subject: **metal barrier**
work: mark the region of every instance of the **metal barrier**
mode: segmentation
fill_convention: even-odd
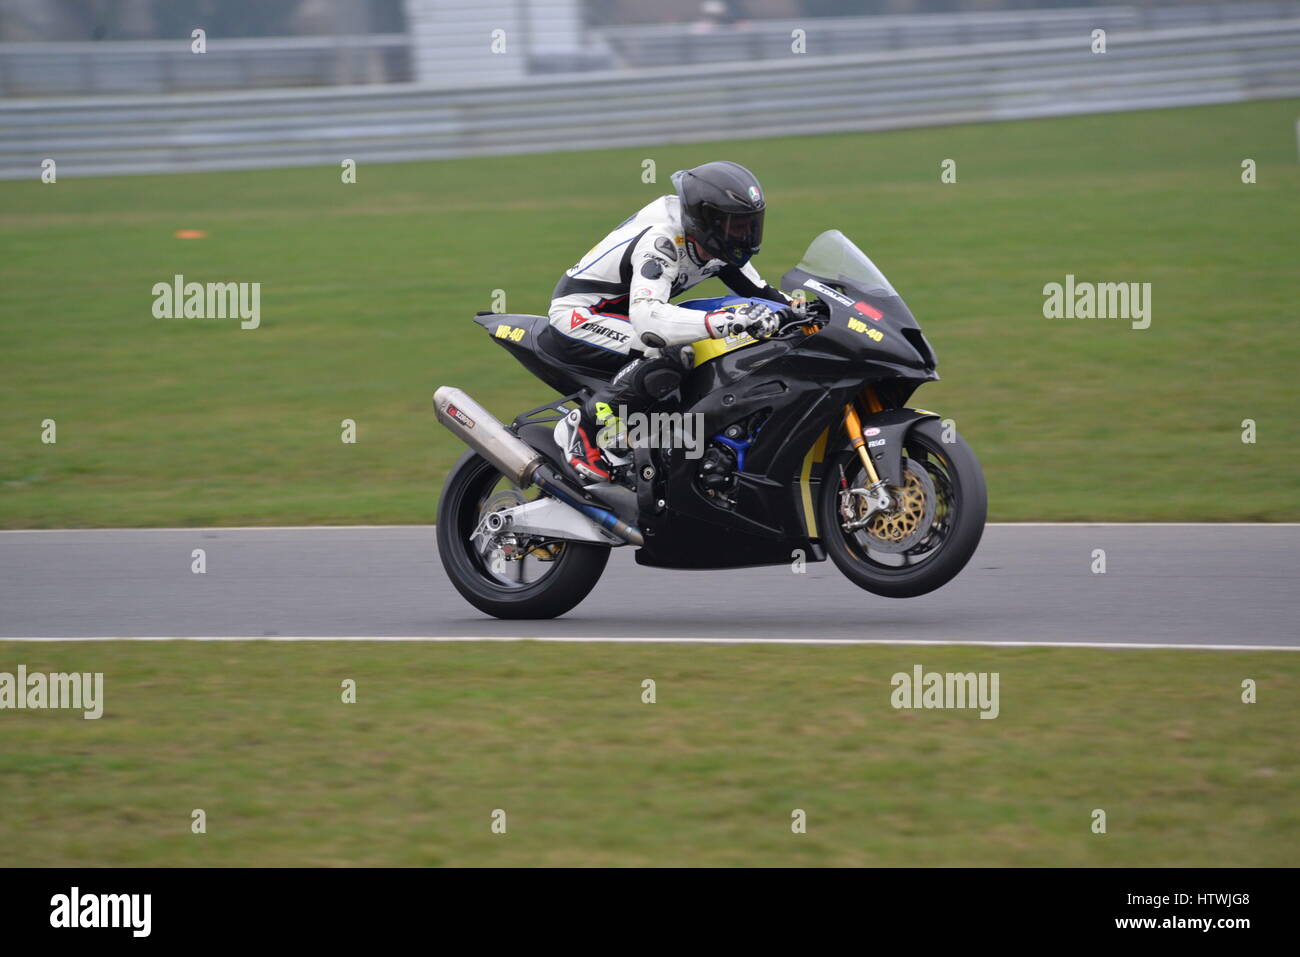
[[[1246,23],[1252,20],[1300,18],[1300,3],[1295,0],[1244,0],[1231,3],[1181,4],[1170,6],[1128,5],[902,15],[752,20],[736,26],[700,32],[680,23],[608,27],[593,31],[593,41],[603,41],[616,61],[629,66],[654,66],[669,63],[687,64],[777,59],[789,56],[796,33],[810,55],[849,55],[923,48],[1087,36],[1094,28],[1108,31],[1162,29]]]
[[[276,87],[304,87],[346,84],[406,82],[412,79],[409,39],[404,33],[334,37],[290,37],[213,40],[203,55],[191,53],[189,38],[171,41],[0,43],[0,97],[82,94],[145,93]]]
[[[591,28],[584,25],[578,0],[414,0],[408,4],[408,32],[381,35],[276,37],[249,39],[210,37],[203,56],[191,54],[189,36],[153,41],[0,43],[0,97],[150,93],[470,80],[521,82],[529,74],[554,76],[620,68],[784,60],[798,42],[813,57],[1082,36],[1093,31],[1170,29],[1300,17],[1300,0],[1238,0],[1234,2],[1076,6],[1065,8],[756,20],[707,30],[687,22]],[[481,55],[495,27],[511,35],[511,56],[486,58]]]
[[[1091,53],[1088,38],[983,45],[860,56],[795,56],[740,75],[729,65],[608,72],[569,78],[534,78],[526,84],[466,84],[442,87],[359,87],[310,91],[13,101],[0,102],[0,178],[38,177],[42,158],[55,158],[60,176],[169,172],[326,164],[352,158],[359,163],[665,143],[817,132],[851,131],[1300,96],[1300,21],[1284,20],[1225,26],[1109,35],[1106,54]]]

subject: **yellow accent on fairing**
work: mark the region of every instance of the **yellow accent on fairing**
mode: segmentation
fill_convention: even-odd
[[[722,339],[702,339],[691,344],[694,354],[694,367],[698,367],[722,355],[743,347],[754,344],[755,340],[746,333],[739,336],[729,336]]]
[[[818,529],[814,504],[812,500],[810,481],[811,472],[813,464],[823,460],[828,437],[829,429],[825,429],[819,436],[803,460],[800,476],[800,490],[805,516],[805,521],[808,537],[813,538],[818,537]]]

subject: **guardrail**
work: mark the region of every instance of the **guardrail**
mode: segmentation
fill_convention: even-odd
[[[277,87],[306,87],[345,84],[408,82],[412,79],[409,37],[402,33],[350,36],[316,36],[210,40],[204,54],[191,53],[189,37],[165,41],[60,42],[0,43],[0,97],[82,94],[143,93]]]
[[[628,66],[709,63],[728,61],[762,61],[789,56],[796,31],[809,54],[844,55],[934,47],[1063,38],[1090,34],[1093,29],[1124,30],[1178,29],[1201,26],[1238,25],[1254,20],[1274,20],[1300,17],[1300,3],[1295,0],[1241,0],[1230,3],[1180,4],[1168,6],[1125,5],[899,15],[751,20],[738,25],[701,31],[684,24],[662,24],[607,27],[593,31],[593,39],[604,42],[615,61]]]
[[[581,25],[577,0],[430,0],[409,5],[410,30],[405,34],[276,37],[244,39],[210,37],[204,55],[191,54],[189,37],[146,41],[0,43],[0,97],[181,92],[438,81],[442,78],[503,78],[503,66],[509,61],[515,83],[528,74],[556,76],[609,69],[780,60],[791,55],[795,34],[809,55],[829,56],[1071,37],[1090,34],[1092,30],[1144,30],[1243,24],[1254,20],[1300,18],[1300,0],[1237,0],[1233,2],[1078,6],[1062,8],[754,20],[706,30],[693,23],[642,24],[594,28]],[[508,27],[517,56],[487,61],[477,54],[493,27]]]
[[[1110,34],[1105,54],[1091,53],[1088,37],[839,57],[794,56],[742,75],[725,65],[604,73],[515,84],[465,84],[453,87],[388,87],[156,97],[88,98],[0,103],[0,178],[38,177],[42,158],[55,158],[60,176],[171,172],[326,164],[352,158],[359,163],[636,145],[820,132],[853,131],[1300,96],[1300,22],[1288,20],[1206,28]]]

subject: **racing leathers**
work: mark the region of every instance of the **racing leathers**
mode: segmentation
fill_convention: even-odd
[[[750,262],[740,268],[709,257],[682,234],[679,197],[670,195],[655,200],[615,228],[562,277],[554,290],[549,314],[550,324],[570,343],[572,354],[598,366],[621,365],[627,356],[726,334],[713,322],[718,316],[670,304],[669,299],[715,275],[739,296],[787,302],[785,295],[765,283]],[[613,358],[599,356],[601,352],[614,354]]]
[[[614,229],[562,276],[554,291],[549,316],[556,348],[573,362],[604,370],[618,370],[611,381],[557,427],[556,438],[569,455],[570,464],[587,479],[608,480],[608,461],[617,462],[621,423],[616,414],[620,407],[634,413],[675,389],[690,359],[679,347],[694,341],[736,334],[757,322],[767,332],[774,331],[773,309],[789,302],[785,295],[764,281],[750,262],[739,267],[708,255],[682,229],[679,197],[671,195],[658,198]],[[704,310],[673,305],[669,299],[715,275],[738,296],[771,304],[743,304],[737,309]]]

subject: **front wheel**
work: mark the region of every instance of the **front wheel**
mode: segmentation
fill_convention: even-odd
[[[527,502],[527,495],[477,453],[467,452],[455,465],[446,482],[439,506],[436,531],[439,555],[452,584],[464,598],[480,610],[502,619],[546,619],[561,616],[582,601],[594,588],[608,560],[610,548],[592,544],[524,538],[489,533],[484,520],[490,513]]]
[[[964,439],[954,433],[946,433],[937,419],[924,419],[911,428],[904,441],[902,485],[889,487],[896,507],[892,512],[879,512],[867,518],[866,499],[849,492],[870,484],[856,451],[844,450],[827,460],[817,515],[822,542],[832,560],[849,579],[869,592],[895,598],[913,597],[931,592],[947,583],[966,565],[981,540],[987,512],[987,494],[980,464]]]

